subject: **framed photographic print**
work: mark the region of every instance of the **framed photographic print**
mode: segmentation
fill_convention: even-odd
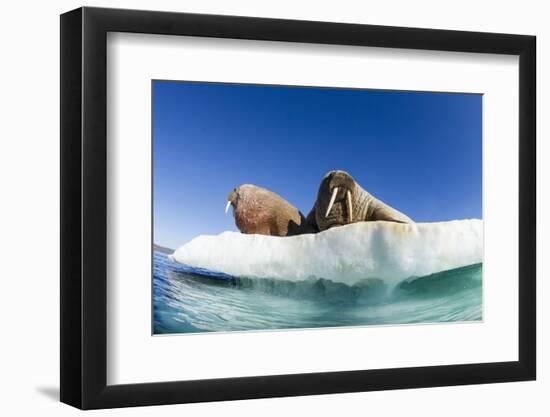
[[[146,11],[82,8],[61,15],[61,401],[84,409],[530,380],[536,376],[535,38],[531,36]]]

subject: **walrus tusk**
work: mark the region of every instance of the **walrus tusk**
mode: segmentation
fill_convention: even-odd
[[[225,213],[227,213],[230,206],[231,205],[231,201],[227,201],[227,203],[225,209]]]
[[[333,193],[330,200],[329,205],[326,212],[325,217],[329,217],[328,216],[335,201],[336,196],[338,191],[338,187],[335,187],[333,191]]]
[[[352,223],[353,221],[353,213],[352,202],[351,193],[348,189],[347,191],[347,200],[349,215],[349,222]]]

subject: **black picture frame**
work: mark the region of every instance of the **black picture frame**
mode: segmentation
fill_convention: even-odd
[[[61,358],[61,401],[79,408],[86,409],[337,393],[532,380],[536,378],[536,137],[536,38],[531,36],[304,21],[83,7],[61,15]],[[121,32],[346,45],[518,55],[519,59],[519,330],[519,361],[505,362],[298,374],[119,385],[107,385],[106,301],[107,183],[106,41],[108,32]]]

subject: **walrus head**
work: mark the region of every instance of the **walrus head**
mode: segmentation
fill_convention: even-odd
[[[252,184],[243,184],[232,191],[228,194],[226,208],[226,213],[230,207],[232,207],[236,225],[242,233],[267,235],[276,236],[288,236],[306,233],[314,233],[318,231],[314,224],[309,223],[299,210],[279,195],[265,188],[259,187]]]
[[[315,218],[320,230],[324,230],[333,226],[352,223],[354,220],[353,196],[356,190],[356,183],[349,173],[343,171],[331,171],[325,175],[320,185],[317,198],[315,210]]]

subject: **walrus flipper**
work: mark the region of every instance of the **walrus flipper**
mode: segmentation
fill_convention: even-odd
[[[372,220],[378,220],[395,222],[402,223],[415,223],[409,217],[395,209],[385,204],[381,204],[380,206],[376,208],[372,216]]]

